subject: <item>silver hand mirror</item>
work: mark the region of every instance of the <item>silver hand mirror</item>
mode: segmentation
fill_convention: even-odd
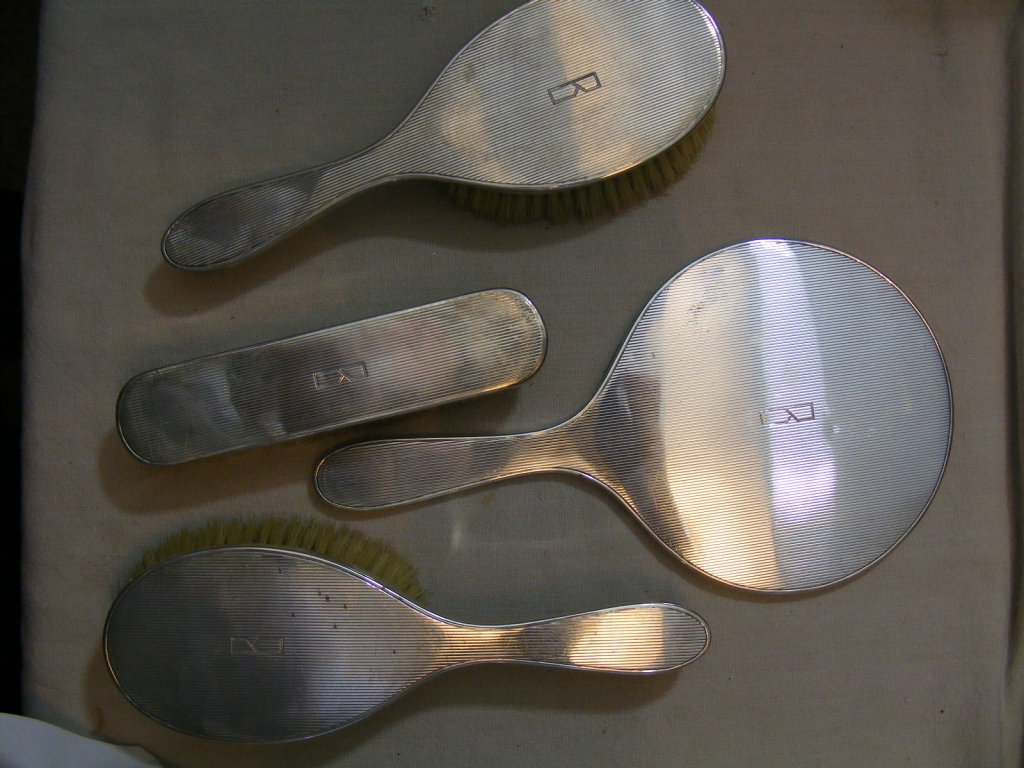
[[[170,226],[161,246],[170,264],[188,270],[207,270],[231,264],[259,251],[337,203],[375,185],[403,178],[430,178],[520,191],[548,191],[575,187],[626,171],[668,148],[692,131],[711,107],[724,80],[724,51],[718,30],[707,11],[692,0],[532,0],[492,23],[457,53],[404,122],[379,143],[342,160],[220,194],[186,211]]]
[[[137,577],[120,593],[109,613],[104,635],[107,663],[122,692],[146,715],[171,728],[201,737],[240,742],[278,742],[307,738],[340,728],[366,716],[426,678],[450,668],[479,663],[520,662],[586,670],[639,674],[670,670],[695,660],[708,645],[707,627],[698,616],[669,603],[632,605],[518,625],[476,626],[443,619],[407,601],[355,571],[303,552],[251,546],[202,550],[162,562]]]
[[[575,472],[605,485],[676,556],[716,580],[749,590],[785,592],[818,588],[849,578],[882,557],[912,528],[929,504],[944,470],[952,428],[950,391],[942,357],[928,326],[904,294],[880,273],[850,256],[822,246],[783,240],[757,240],[728,247],[695,262],[667,283],[642,312],[594,399],[574,419],[536,433],[457,439],[424,439],[360,443],[328,454],[316,471],[316,486],[327,502],[350,509],[385,508],[520,474],[551,471]]]

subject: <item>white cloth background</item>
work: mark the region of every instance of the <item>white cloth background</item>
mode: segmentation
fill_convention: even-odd
[[[1004,704],[1012,577],[1012,529],[1007,422],[1005,188],[1010,1],[872,0],[858,2],[707,0],[727,42],[728,72],[709,143],[689,174],[656,201],[591,224],[504,226],[454,208],[431,183],[410,183],[374,190],[252,261],[222,273],[186,275],[163,264],[157,247],[166,225],[185,207],[219,190],[348,154],[381,137],[405,115],[456,49],[518,0],[189,1],[50,0],[45,6],[24,257],[27,315],[25,522],[26,713],[80,732],[143,746],[168,766],[586,765],[701,766],[998,766],[1014,759],[1020,711]],[[638,312],[663,282],[695,258],[734,241],[767,235],[818,241],[862,258],[900,284],[929,320],[946,356],[954,391],[956,429],[948,471],[935,501],[915,531],[882,563],[841,588],[795,599],[758,599],[723,590],[670,558],[602,491],[572,478],[532,477],[381,515],[344,516],[316,501],[309,482],[314,461],[333,444],[364,435],[500,432],[538,428],[564,420],[587,402]],[[262,512],[333,517],[391,542],[419,567],[431,610],[468,622],[511,622],[643,600],[679,602],[708,620],[713,642],[704,658],[675,674],[639,679],[520,667],[473,667],[440,676],[355,727],[302,744],[242,748],[184,737],[148,721],[119,695],[104,668],[100,643],[105,613],[125,573],[144,549],[186,524]],[[114,399],[129,376],[155,366],[491,287],[518,288],[533,299],[549,329],[549,352],[541,372],[517,390],[384,424],[170,469],[144,467],[129,457],[114,433]]]
[[[145,768],[159,765],[154,759],[138,746],[121,746],[109,744],[96,739],[84,737],[35,719],[0,713],[0,765],[4,768],[66,768],[71,765],[77,768]]]

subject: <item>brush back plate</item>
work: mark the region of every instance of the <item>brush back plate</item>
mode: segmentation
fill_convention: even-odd
[[[692,130],[711,108],[724,80],[725,58],[720,34],[707,10],[691,0],[532,0],[501,18],[477,35],[452,60],[405,123],[388,139],[388,163],[398,172],[521,189],[548,189],[574,186],[622,172],[665,150]]]
[[[117,424],[122,440],[133,455],[146,463],[167,465],[276,442],[455,401],[520,383],[537,371],[547,349],[543,321],[529,300],[518,292],[502,289],[479,292],[377,317],[163,367],[137,375],[124,386],[117,404]]]
[[[161,563],[136,578],[121,592],[110,611],[105,632],[106,659],[117,684],[136,707],[165,726],[197,736],[239,742],[272,742],[302,739],[342,727],[377,708],[441,666],[442,627],[438,622],[378,585],[341,566],[304,553],[251,547],[200,550]]]

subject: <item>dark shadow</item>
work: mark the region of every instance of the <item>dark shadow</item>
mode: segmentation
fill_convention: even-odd
[[[578,236],[601,225],[601,221],[585,222],[505,224],[464,210],[447,200],[440,185],[427,180],[410,180],[385,185],[370,190],[349,202],[338,206],[262,252],[231,267],[200,273],[182,271],[162,261],[156,263],[144,287],[144,293],[151,306],[166,316],[181,316],[207,311],[253,290],[311,258],[329,251],[337,251],[333,258],[346,259],[354,272],[374,266],[358,260],[380,260],[380,254],[355,254],[347,251],[346,244],[378,236],[421,241],[428,245],[454,247],[473,252],[495,253],[529,249]]]
[[[98,472],[105,495],[121,511],[142,514],[167,512],[300,481],[309,472],[308,439],[167,467],[155,467],[140,463],[129,454],[113,428],[101,442],[98,458]]]
[[[578,492],[589,497],[595,509],[603,507],[613,511],[653,558],[692,587],[720,597],[751,603],[788,603],[814,599],[832,592],[860,579],[874,564],[844,580],[821,588],[789,593],[773,593],[742,589],[714,579],[693,567],[657,539],[619,498],[605,487],[583,475],[566,472],[551,472],[509,478],[444,495],[444,499],[484,497],[495,485],[512,486],[554,481],[572,487]],[[358,521],[390,514],[415,514],[436,503],[437,499],[389,508],[381,511],[361,511],[342,509],[325,502],[311,485],[309,492],[312,503],[323,513],[343,523]]]
[[[554,481],[571,487],[577,492],[588,497],[595,508],[603,507],[613,511],[643,546],[646,551],[665,568],[675,573],[690,586],[721,597],[752,603],[775,603],[796,602],[815,598],[841,588],[858,579],[875,564],[838,583],[816,589],[787,593],[773,593],[742,589],[714,579],[691,566],[680,556],[663,544],[611,490],[587,476],[572,472],[547,472],[501,479],[447,494],[425,501],[406,504],[381,510],[353,510],[336,507],[325,501],[311,484],[308,490],[310,501],[320,512],[343,523],[354,522],[394,514],[415,514],[437,504],[439,499],[469,499],[486,496],[496,486],[519,486]],[[394,439],[424,437],[468,436],[466,431],[452,432],[453,421],[442,420],[435,428],[400,431],[385,437]],[[360,437],[333,445],[320,459],[336,450],[368,438]],[[423,418],[431,420],[434,414],[424,414]],[[494,434],[484,429],[477,434]],[[375,435],[374,440],[385,436]]]
[[[145,283],[144,292],[151,306],[167,316],[189,315],[215,308],[268,282],[305,261],[332,250],[338,251],[334,258],[345,259],[355,273],[374,265],[359,263],[359,259],[377,261],[378,255],[348,253],[345,245],[365,239],[383,236],[438,246],[455,247],[465,252],[505,254],[511,251],[525,251],[585,235],[635,207],[647,204],[645,199],[624,206],[619,212],[606,211],[585,219],[571,218],[555,223],[546,220],[508,222],[468,210],[448,199],[442,182],[420,179],[381,185],[335,207],[263,251],[239,263],[223,269],[197,273],[180,270],[163,261],[157,264]],[[666,189],[680,183],[701,153],[714,123],[714,111],[705,118],[700,138],[692,147],[693,155]],[[665,190],[651,189],[650,200],[655,198]]]
[[[5,535],[0,539],[0,597],[5,609],[1,626],[7,639],[0,671],[0,712],[19,714],[23,712],[21,683],[23,670],[21,561],[22,555],[22,463],[21,445],[22,427],[22,305],[21,243],[25,185],[34,112],[40,0],[0,4],[0,420],[0,442],[3,458],[0,481],[9,515]]]
[[[21,687],[22,665],[21,622],[22,612],[21,576],[22,520],[21,412],[22,395],[21,368],[22,341],[20,249],[20,225],[23,206],[22,194],[0,188],[0,247],[4,251],[0,273],[0,325],[0,442],[3,458],[0,468],[0,485],[4,490],[4,506],[9,510],[7,527],[0,542],[0,597],[4,605],[6,618],[0,625],[5,628],[8,639],[0,676],[0,712],[18,714],[22,712]]]
[[[162,513],[296,483],[306,483],[315,497],[311,481],[317,458],[333,446],[368,439],[410,434],[435,434],[459,424],[483,432],[495,429],[513,408],[518,395],[515,387],[483,397],[446,405],[416,413],[253,449],[166,467],[146,465],[132,458],[113,427],[101,441],[97,459],[98,472],[105,495],[119,510],[139,514]],[[389,510],[366,515],[376,517],[401,510]],[[316,504],[325,511],[335,509],[325,504]]]
[[[1021,313],[1024,308],[1024,239],[1021,228],[1021,220],[1024,209],[1024,161],[1021,150],[1024,134],[1022,111],[1024,107],[1024,85],[1021,74],[1024,63],[1024,10],[1018,5],[1008,40],[1007,52],[1008,92],[1004,227],[1005,252],[1003,256],[1008,302],[1004,332],[1007,342],[1007,391],[1009,483],[1011,510],[1010,526],[1012,539],[1009,625],[1006,673],[1006,698],[1010,712],[1018,712],[1024,697],[1021,669],[1024,658],[1024,542],[1024,522],[1021,517],[1024,500],[1024,424],[1021,417],[1024,404],[1024,324]],[[1011,733],[1019,735],[1020,729],[1016,726]]]
[[[121,695],[108,671],[99,642],[88,664],[84,686],[84,706],[91,718],[90,727],[95,737],[117,743],[135,742],[155,755],[168,768],[189,765],[220,765],[230,760],[257,768],[264,766],[317,766],[332,763],[417,713],[438,709],[448,710],[455,717],[460,709],[475,708],[546,712],[571,711],[593,713],[617,713],[644,707],[668,694],[685,670],[645,676],[622,675],[517,664],[483,665],[459,668],[437,675],[360,721],[338,731],[303,741],[272,745],[239,745],[201,739],[174,732],[148,719]]]
[[[616,713],[641,708],[666,695],[685,670],[646,676],[621,675],[544,667],[533,665],[506,664],[472,666],[451,670],[428,680],[378,712],[344,730],[316,739],[323,744],[309,744],[318,751],[309,755],[324,760],[342,756],[403,720],[420,712],[441,708],[451,712],[455,718],[459,710],[471,708],[491,710],[497,708],[539,712],[567,711],[593,713]]]

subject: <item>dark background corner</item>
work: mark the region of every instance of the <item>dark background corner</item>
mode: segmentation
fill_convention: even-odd
[[[0,712],[22,714],[21,691],[22,655],[21,636],[21,519],[21,446],[22,308],[20,251],[21,228],[34,103],[40,0],[19,0],[0,4],[0,254],[0,430],[0,442],[3,458],[0,462],[0,499],[9,521],[5,534],[0,539],[0,598],[5,609],[6,636],[15,640],[15,652],[6,651],[0,677]]]

